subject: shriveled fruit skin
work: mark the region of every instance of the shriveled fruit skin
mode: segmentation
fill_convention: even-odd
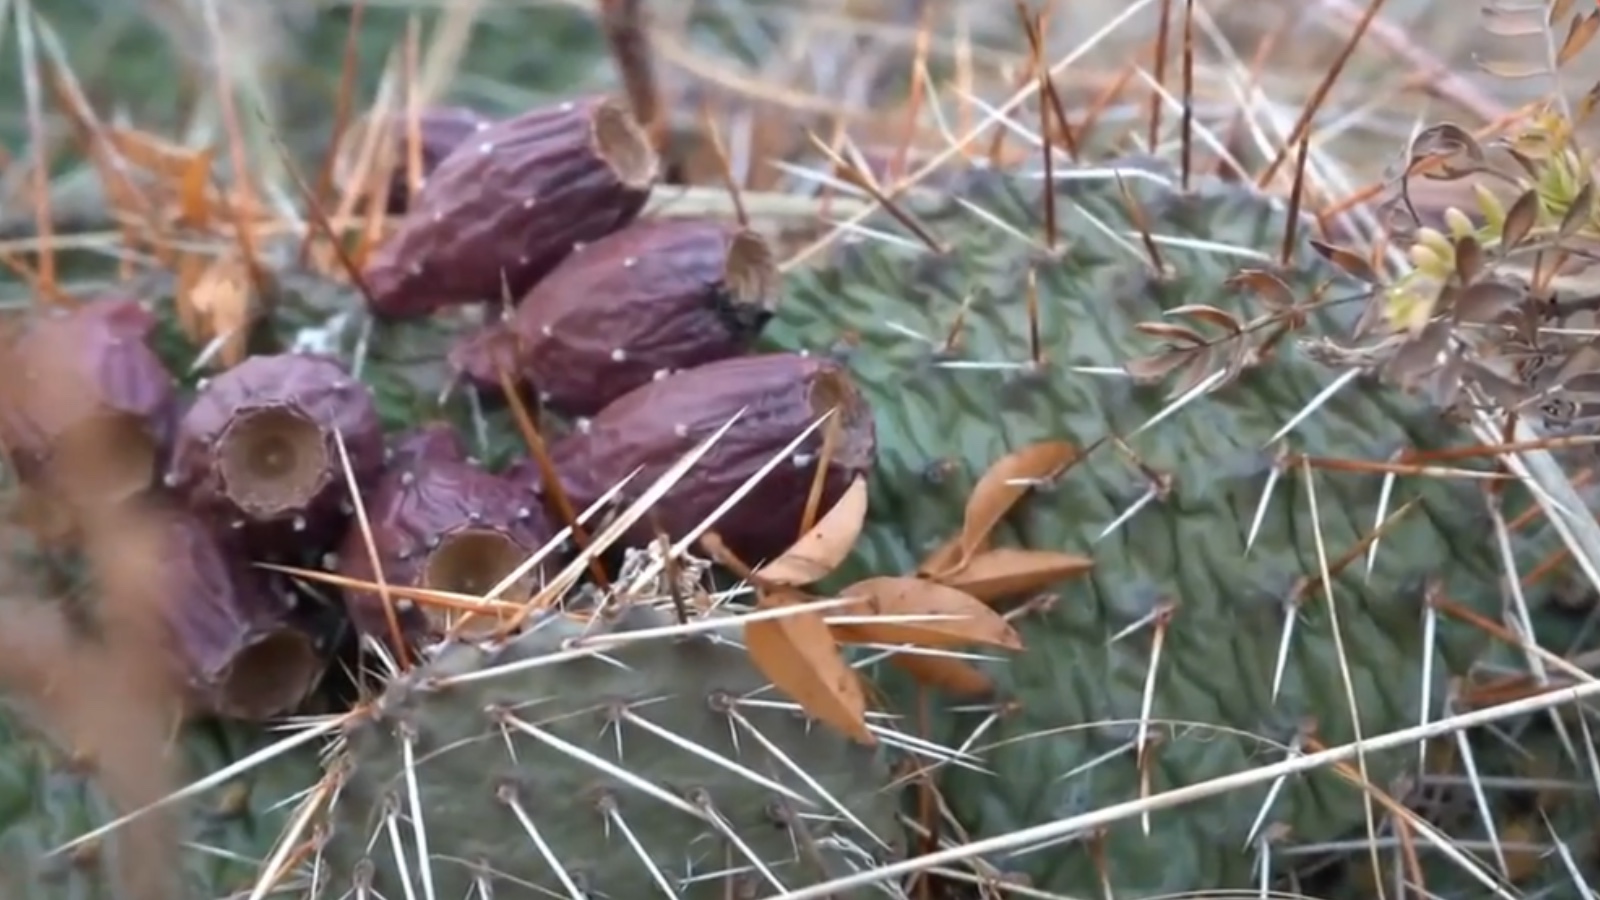
[[[824,359],[783,352],[732,358],[685,370],[645,384],[616,400],[572,434],[552,446],[551,455],[562,486],[576,509],[584,510],[638,469],[616,500],[624,506],[742,411],[736,422],[664,496],[630,536],[641,545],[654,537],[657,524],[676,540],[689,534],[793,441],[833,407],[839,436],[827,460],[821,509],[835,502],[856,476],[869,474],[874,462],[875,436],[872,414],[842,366]],[[815,428],[789,458],[782,460],[712,526],[727,545],[750,565],[774,557],[795,540],[819,464],[825,426]]]
[[[685,900],[774,895],[782,889],[762,877],[751,856],[785,888],[815,884],[895,854],[899,846],[898,805],[884,754],[786,712],[742,700],[767,684],[737,645],[702,634],[685,640],[641,639],[607,646],[602,657],[584,657],[495,675],[492,669],[557,653],[569,639],[671,625],[670,613],[628,606],[615,623],[556,616],[495,651],[458,643],[392,684],[348,734],[348,772],[324,855],[333,892],[347,891],[368,863],[375,893],[400,897],[405,875],[416,885],[424,875],[410,849],[398,860],[380,835],[390,814],[413,815],[407,775],[414,776],[437,897],[465,896],[480,876],[497,897],[571,896],[535,841],[543,841],[576,887],[598,897],[639,898],[664,895],[658,876]],[[499,719],[502,710],[658,789],[653,794]],[[716,811],[749,856],[692,811],[696,802]],[[803,837],[779,823],[789,809],[803,814]],[[659,736],[666,731],[722,759],[707,758]],[[731,625],[725,636],[737,641],[740,629]],[[451,683],[453,677],[478,675],[480,679]]]
[[[151,509],[156,527],[151,551],[167,562],[162,574],[167,580],[165,613],[171,640],[172,666],[188,689],[195,709],[204,715],[260,722],[293,712],[320,682],[329,650],[325,636],[313,632],[310,619],[298,609],[300,598],[251,565],[238,548],[222,541],[207,522],[181,508]]]
[[[515,310],[509,324],[521,355],[520,371],[552,409],[571,415],[590,416],[629,391],[670,372],[743,354],[771,316],[777,275],[770,246],[760,235],[726,222],[664,218],[638,222],[575,251],[532,289]]]
[[[519,298],[578,244],[595,240],[630,222],[642,210],[658,178],[659,163],[646,135],[620,102],[599,94],[537,109],[496,123],[447,156],[420,190],[399,229],[376,249],[364,270],[375,314],[390,317],[418,317],[447,306]]]
[[[983,733],[986,773],[942,768],[943,796],[974,839],[986,837],[1279,761],[1301,722],[1314,717],[1326,746],[1353,740],[1352,702],[1367,737],[1422,722],[1423,666],[1432,651],[1431,717],[1438,718],[1447,684],[1484,650],[1483,632],[1441,618],[1435,651],[1426,642],[1424,599],[1431,584],[1455,602],[1495,619],[1501,603],[1497,548],[1479,487],[1463,479],[1401,476],[1384,504],[1385,476],[1314,468],[1316,517],[1302,465],[1281,472],[1252,548],[1245,546],[1279,451],[1271,439],[1341,373],[1318,364],[1290,339],[1270,362],[1142,432],[1137,430],[1169,404],[1173,384],[1145,385],[1103,371],[1158,349],[1133,328],[1183,304],[1209,303],[1247,318],[1263,310],[1258,300],[1223,286],[1241,268],[1272,268],[1285,231],[1281,208],[1240,185],[1201,180],[1186,194],[1166,166],[1124,161],[1121,184],[1107,170],[1057,171],[1056,203],[1063,248],[1056,259],[1042,253],[1046,207],[1041,179],[971,171],[947,195],[907,203],[907,210],[952,249],[940,257],[876,239],[847,243],[818,264],[788,275],[782,316],[768,327],[764,347],[840,358],[875,409],[879,449],[865,534],[839,578],[915,570],[926,554],[961,530],[965,504],[979,475],[1008,453],[1043,440],[1067,440],[1082,448],[1118,435],[1145,465],[1172,478],[1171,491],[1104,537],[1100,533],[1151,489],[1151,481],[1112,444],[1102,445],[1048,490],[1033,493],[996,534],[997,543],[1091,556],[1093,572],[1055,587],[1056,601],[1015,621],[1028,651],[985,668],[1020,706]],[[1040,890],[1084,896],[1149,896],[1212,889],[1256,890],[1260,867],[1247,837],[1274,784],[1269,782],[1150,815],[1148,838],[1137,816],[1109,826],[1103,844],[1063,846],[1010,858]],[[1470,434],[1421,401],[1363,379],[1337,393],[1289,434],[1289,449],[1315,457],[1384,461],[1402,447],[1429,449],[1475,442]],[[1329,770],[1286,780],[1265,819],[1305,844],[1362,834],[1363,796]],[[1361,287],[1300,244],[1281,275],[1301,297],[1361,295]],[[1364,757],[1371,783],[1388,786],[1417,759],[1415,746]],[[945,710],[932,737],[957,747],[989,713]],[[1359,543],[1381,518],[1415,497],[1421,502],[1384,533],[1369,576]],[[1313,334],[1343,336],[1359,306],[1344,302],[1312,314]],[[1153,689],[1149,783],[1141,783],[1136,743],[1147,682]],[[1049,358],[1030,369],[1029,272],[1037,278],[1039,342]],[[1331,567],[1354,548],[1356,559],[1333,578],[1334,607],[1319,586],[1319,536]],[[1301,597],[1277,697],[1272,688],[1291,595]],[[1137,236],[1149,228],[1170,277],[1157,278]],[[999,229],[957,199],[1009,225]],[[1529,586],[1530,603],[1540,604],[1545,588]],[[867,225],[893,231],[887,217]]]
[[[294,353],[254,356],[210,380],[199,392],[181,420],[167,483],[181,493],[195,510],[267,540],[316,541],[331,530],[341,527],[350,510],[347,481],[336,442],[341,435],[357,485],[368,483],[382,467],[384,451],[382,428],[369,390],[332,357]],[[241,491],[254,489],[255,479],[246,487],[230,482],[226,461],[230,442],[240,440],[242,425],[267,412],[284,414],[284,421],[316,433],[297,450],[318,463],[307,497],[286,503],[275,497],[248,500]]]
[[[548,541],[553,533],[534,497],[519,483],[486,471],[464,457],[460,443],[446,424],[426,425],[399,439],[391,463],[364,499],[372,541],[386,585],[426,587],[476,595],[487,591]],[[389,619],[379,592],[350,589],[345,592],[347,607],[355,627],[378,638],[390,637]],[[377,582],[365,533],[354,520],[348,527],[338,552],[337,569],[345,577]],[[423,608],[411,601],[396,602],[398,622],[409,638],[444,631],[450,617],[424,615]],[[495,547],[494,563],[464,573],[452,565],[448,573],[437,570],[451,562],[442,552],[472,552],[459,542],[470,534]],[[523,593],[508,590],[500,599],[512,602],[526,600],[545,566],[517,582]],[[479,589],[435,581],[464,577]],[[480,616],[477,620],[487,627],[496,624],[492,617]],[[467,557],[470,564],[482,562],[475,557]]]
[[[138,490],[153,484],[171,440],[177,403],[177,385],[146,342],[156,324],[152,315],[136,300],[118,297],[91,300],[72,310],[46,312],[14,341],[3,358],[9,372],[0,393],[0,437],[22,480],[38,483],[46,479],[70,494],[79,493],[85,473],[74,466],[79,460],[59,460],[66,470],[53,479],[48,470],[69,433],[115,419],[125,422],[129,429],[114,433],[120,439],[138,438],[148,442],[149,470],[143,482],[117,486]],[[96,450],[121,451],[101,440]],[[80,461],[88,465],[100,464],[91,458]]]

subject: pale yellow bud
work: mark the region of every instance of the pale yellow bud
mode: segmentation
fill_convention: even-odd
[[[1476,230],[1475,226],[1470,217],[1462,210],[1453,206],[1446,209],[1444,219],[1452,237],[1461,238],[1474,234]]]
[[[1438,253],[1433,247],[1423,243],[1418,243],[1410,248],[1408,255],[1414,267],[1421,272],[1430,273],[1436,273],[1447,268],[1447,258]]]
[[[1418,229],[1417,236],[1418,245],[1423,246],[1434,252],[1442,261],[1448,261],[1454,258],[1454,249],[1452,241],[1441,232],[1434,228],[1425,227]]]
[[[1489,189],[1481,183],[1474,183],[1473,188],[1477,204],[1487,224],[1491,230],[1498,232],[1503,226],[1506,214],[1506,209],[1497,196]]]

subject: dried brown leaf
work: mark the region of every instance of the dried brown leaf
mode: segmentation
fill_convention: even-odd
[[[1017,502],[1038,482],[1055,479],[1079,458],[1077,449],[1067,441],[1047,441],[1030,445],[1006,455],[992,465],[979,480],[967,502],[960,538],[960,551],[956,563],[963,566],[986,543],[992,531]]]
[[[1147,335],[1166,340],[1198,346],[1204,346],[1207,342],[1205,336],[1198,332],[1185,326],[1160,322],[1141,322],[1134,325],[1135,330]]]
[[[1525,240],[1537,223],[1540,206],[1538,194],[1535,190],[1529,189],[1520,196],[1507,211],[1502,228],[1501,240],[1504,250],[1511,250],[1518,246]]]
[[[1544,27],[1553,29],[1557,23],[1570,17],[1576,0],[1550,0],[1543,23]],[[1486,10],[1499,11],[1493,3],[1487,5]]]
[[[1600,82],[1596,82],[1574,103],[1573,124],[1575,128],[1583,126],[1591,119],[1597,106],[1600,106]]]
[[[1234,336],[1240,335],[1244,326],[1237,317],[1222,309],[1206,304],[1186,304],[1167,310],[1164,314],[1168,316],[1194,318],[1225,330]]]
[[[1454,299],[1452,312],[1458,321],[1482,324],[1493,323],[1520,307],[1525,296],[1522,291],[1506,283],[1497,281],[1479,281],[1459,290]]]
[[[1452,334],[1452,330],[1448,323],[1437,321],[1428,324],[1416,336],[1400,345],[1384,366],[1384,372],[1400,385],[1412,386],[1435,369],[1439,354],[1445,347]]]
[[[1472,235],[1464,235],[1454,240],[1455,272],[1462,284],[1469,285],[1474,282],[1483,269],[1484,255],[1481,243]]]
[[[210,223],[212,207],[207,195],[213,163],[213,151],[207,149],[199,153],[188,162],[177,180],[177,188],[180,216],[183,222],[197,228],[204,228]]]
[[[1345,273],[1369,285],[1378,285],[1382,283],[1382,279],[1373,269],[1365,257],[1358,253],[1311,238],[1310,243],[1316,252]]]
[[[990,603],[1035,592],[1068,578],[1086,573],[1093,568],[1093,560],[1087,557],[1056,552],[1006,548],[996,548],[977,553],[964,567],[937,578],[939,582],[962,591],[980,600]]]
[[[1162,381],[1178,368],[1191,361],[1196,351],[1191,349],[1165,351],[1151,356],[1125,361],[1123,368],[1134,381],[1143,384],[1152,384]]]
[[[856,671],[844,660],[832,631],[819,611],[805,611],[780,617],[746,622],[744,637],[747,652],[753,663],[781,691],[797,703],[811,716],[864,745],[874,745],[878,742],[867,726],[865,693]],[[765,609],[792,604],[791,599],[800,595],[772,593],[762,595],[758,606]]]
[[[1592,180],[1587,180],[1572,201],[1558,229],[1557,240],[1564,240],[1571,237],[1592,219],[1594,208],[1594,189]]]
[[[1413,162],[1430,157],[1463,155],[1475,162],[1483,162],[1487,157],[1483,147],[1470,131],[1453,123],[1443,122],[1428,127],[1417,133],[1409,144],[1408,155]]]
[[[935,578],[940,575],[954,573],[962,563],[962,545],[960,534],[946,540],[926,556],[918,566],[916,574],[923,577]],[[975,551],[981,553],[987,546],[988,541],[983,541]]]
[[[1268,271],[1259,269],[1243,269],[1227,279],[1226,284],[1230,288],[1247,290],[1256,295],[1272,312],[1284,312],[1294,307],[1296,300],[1294,293],[1280,277]]]
[[[800,587],[824,578],[839,566],[853,549],[862,531],[868,508],[868,487],[864,478],[859,476],[854,479],[841,497],[816,525],[777,558],[755,570],[754,577],[767,584]]]
[[[1571,23],[1564,40],[1556,56],[1556,67],[1564,66],[1590,45],[1600,27],[1600,9],[1574,19]]]
[[[1022,640],[1006,619],[980,600],[958,589],[927,580],[909,576],[884,576],[865,579],[841,591],[841,597],[859,598],[861,602],[844,607],[843,615],[887,617],[883,622],[837,624],[830,626],[838,640],[845,643],[901,643],[932,647],[944,647],[979,644],[1014,650],[1022,649]],[[917,621],[891,621],[893,617],[948,615],[948,619]]]
[[[252,286],[249,270],[242,259],[234,254],[217,258],[198,278],[190,295],[190,303],[204,325],[202,330],[207,341],[223,337],[223,346],[218,358],[224,367],[232,367],[242,361],[247,354],[249,334],[253,321],[251,296]]]
[[[889,663],[905,671],[921,685],[958,697],[969,699],[987,696],[994,692],[994,684],[988,676],[964,660],[951,657],[902,652],[889,656]]]
[[[1177,369],[1172,389],[1168,393],[1167,398],[1172,399],[1187,393],[1213,374],[1217,369],[1216,353],[1207,351],[1194,353],[1190,359]],[[1248,347],[1240,346],[1239,350],[1248,350]]]

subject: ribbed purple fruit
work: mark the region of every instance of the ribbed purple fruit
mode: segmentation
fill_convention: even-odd
[[[341,434],[358,487],[370,483],[383,466],[384,446],[380,421],[369,390],[332,357],[288,353],[252,357],[208,381],[181,420],[168,481],[197,509],[260,534],[314,542],[326,534],[336,536],[351,506],[335,435]]]
[[[596,240],[632,221],[644,206],[659,176],[659,161],[647,135],[622,102],[605,96],[592,96],[526,112],[483,129],[441,161],[417,195],[399,230],[377,248],[364,271],[376,314],[392,317],[419,317],[448,306],[520,297],[579,244]]]
[[[833,409],[839,432],[827,462],[822,508],[836,501],[853,478],[872,469],[876,446],[873,414],[844,369],[830,360],[785,353],[738,357],[688,369],[641,386],[606,407],[583,428],[552,446],[552,456],[563,487],[576,508],[585,508],[638,468],[619,501],[629,503],[695,447],[743,410],[743,415],[684,478],[672,487],[630,536],[637,541],[650,540],[652,519],[675,540],[692,532],[740,487],[821,416]],[[712,526],[730,548],[751,565],[775,556],[794,541],[819,462],[825,423]]]
[[[371,549],[358,522],[350,523],[337,556],[337,571],[346,577],[376,583],[371,550],[375,549],[385,585],[423,588],[476,597],[486,594],[545,544],[553,534],[542,511],[522,485],[486,471],[466,459],[447,425],[432,423],[398,440],[389,466],[364,501],[371,532]],[[459,613],[397,598],[394,607],[407,637],[442,633],[453,625]],[[359,630],[384,639],[391,635],[382,596],[375,590],[346,590],[346,600],[352,621]],[[525,600],[537,590],[545,568],[542,564],[499,596],[505,602]],[[466,625],[468,633],[497,626],[496,618],[484,614]]]
[[[325,672],[327,653],[322,641],[305,627],[309,619],[298,612],[296,598],[285,590],[275,590],[268,574],[252,566],[235,548],[221,540],[204,519],[183,508],[146,508],[98,522],[98,547],[121,555],[123,576],[155,580],[151,594],[159,595],[170,655],[168,663],[187,690],[193,710],[226,718],[259,721],[292,712],[311,694]]]
[[[21,479],[32,487],[80,506],[121,502],[153,485],[172,435],[177,397],[176,383],[146,342],[156,320],[142,305],[132,299],[108,298],[88,302],[72,310],[46,313],[21,334],[3,355],[7,371],[0,393],[0,437]]]
[[[440,106],[419,110],[416,121],[417,148],[419,153],[420,173],[425,181],[450,153],[473,135],[490,127],[495,120],[470,108],[462,106]],[[368,127],[380,126],[388,128],[394,166],[387,194],[379,199],[390,215],[403,214],[408,207],[411,195],[409,188],[409,124],[404,113],[374,119]],[[351,151],[358,149],[359,137],[348,146]],[[341,181],[349,182],[350,173],[346,171],[341,174]]]
[[[725,359],[746,352],[774,312],[778,272],[771,245],[757,233],[734,224],[708,220],[640,220],[571,254],[525,296],[496,342],[480,336],[469,347],[480,355],[486,345],[515,356],[519,373],[552,409],[575,416],[591,416],[629,391],[673,371]],[[481,380],[488,365],[475,357],[460,367],[474,380]]]

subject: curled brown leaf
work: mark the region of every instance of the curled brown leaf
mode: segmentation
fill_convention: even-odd
[[[860,743],[873,746],[878,742],[866,724],[866,697],[857,672],[844,660],[832,631],[819,611],[805,610],[778,617],[746,622],[743,634],[747,652],[754,665],[780,690],[803,708],[806,713]],[[803,597],[795,592],[773,591],[762,595],[758,606],[764,610],[796,605]]]
[[[983,602],[990,603],[1035,592],[1065,579],[1086,573],[1093,568],[1094,562],[1087,557],[1064,553],[1008,548],[995,548],[978,553],[961,569],[943,575],[936,580],[945,585],[955,588]]]
[[[1076,446],[1064,441],[1046,441],[1030,445],[1006,455],[996,462],[980,479],[969,498],[959,539],[960,552],[957,561],[958,566],[964,564],[985,545],[992,531],[1017,502],[1037,483],[1056,479],[1079,458]]]
[[[1231,288],[1246,290],[1256,295],[1271,312],[1284,312],[1294,307],[1296,302],[1295,294],[1278,275],[1263,269],[1245,269],[1237,272],[1226,281],[1226,285]]]
[[[1369,285],[1377,285],[1382,283],[1382,279],[1373,269],[1366,259],[1359,253],[1320,241],[1313,239],[1309,241],[1313,249],[1335,266],[1349,275]]]
[[[808,585],[825,577],[836,569],[850,553],[859,538],[868,509],[868,488],[864,478],[858,475],[830,510],[804,535],[778,557],[754,572],[754,577],[767,584],[797,587]]]
[[[1223,329],[1233,336],[1239,336],[1243,330],[1243,323],[1233,314],[1212,305],[1199,303],[1182,305],[1168,310],[1163,314],[1168,316],[1193,318]]]
[[[908,576],[884,576],[865,579],[845,589],[840,596],[860,599],[860,603],[845,607],[842,615],[881,617],[882,621],[855,621],[830,625],[833,634],[844,643],[900,643],[931,647],[946,647],[977,644],[1016,650],[1022,649],[1021,638],[1005,619],[980,600],[960,590],[940,583]]]
[[[888,657],[889,663],[906,672],[921,685],[958,697],[970,699],[990,695],[994,690],[994,684],[988,676],[966,661],[954,657],[933,655],[925,653],[901,652]]]

